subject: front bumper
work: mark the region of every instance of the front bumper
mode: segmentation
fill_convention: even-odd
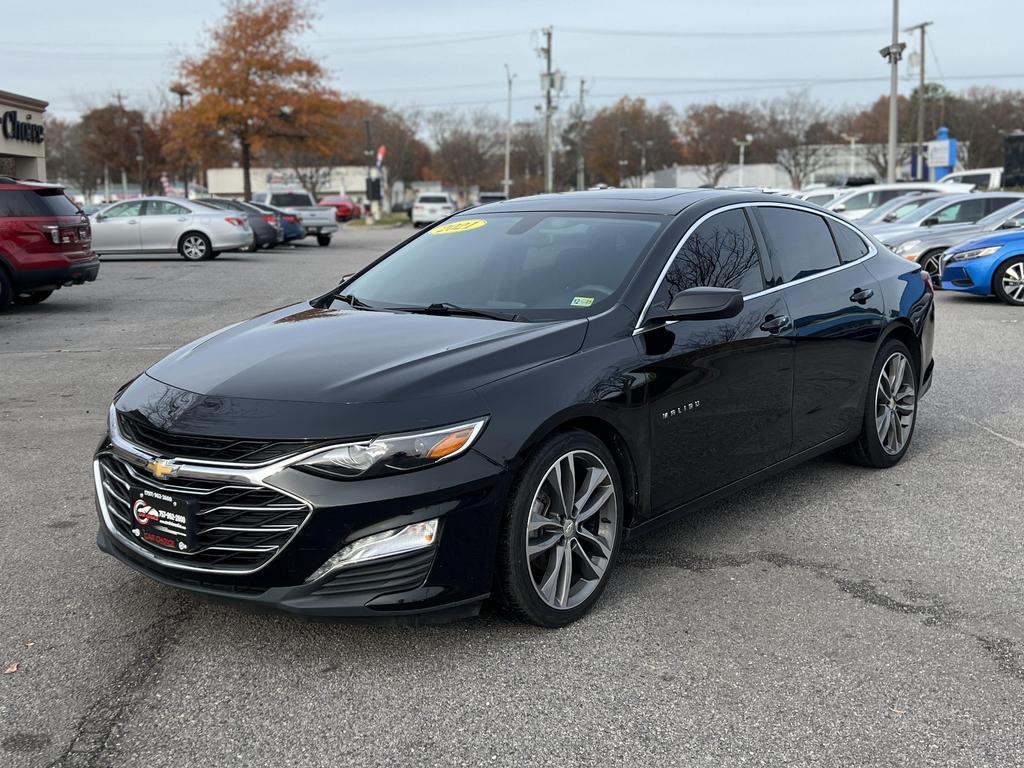
[[[303,524],[269,561],[247,572],[188,566],[129,536],[106,505],[110,498],[103,486],[99,460],[96,466],[97,509],[100,521],[97,544],[101,550],[158,582],[261,609],[272,609],[309,617],[404,621],[423,616],[438,620],[473,614],[490,592],[501,507],[508,488],[508,474],[474,451],[440,466],[400,476],[347,482],[319,477],[285,466],[257,479],[264,486],[310,502],[311,511]],[[442,525],[433,547],[333,571],[312,582],[305,581],[331,556],[352,541],[377,532],[436,517]],[[145,465],[128,454],[137,449],[116,436],[117,443],[107,440],[96,456],[129,460],[136,469]],[[174,479],[180,483],[193,473],[184,464]]]
[[[983,258],[958,261],[941,261],[940,277],[942,289],[979,295],[992,295],[992,279],[995,268],[1005,257],[997,253]]]

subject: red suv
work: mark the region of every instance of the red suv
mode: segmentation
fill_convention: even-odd
[[[61,186],[0,176],[0,311],[13,302],[20,304],[36,304],[48,298],[53,291],[67,285],[78,285],[96,280],[99,269],[99,259],[92,249],[90,221],[65,194]]]
[[[319,205],[335,208],[336,221],[343,222],[360,218],[360,208],[353,200],[346,195],[331,195],[320,200]]]

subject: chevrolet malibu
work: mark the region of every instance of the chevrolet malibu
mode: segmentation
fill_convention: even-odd
[[[912,442],[919,400],[932,383],[933,287],[920,266],[898,258],[842,218],[805,204],[733,190],[601,190],[524,198],[467,210],[418,233],[325,294],[226,328],[182,347],[122,388],[109,410],[109,429],[93,461],[102,550],[153,579],[193,591],[310,616],[434,619],[472,614],[490,597],[524,620],[548,627],[563,626],[587,613],[605,589],[624,541],[833,448],[861,465],[886,469],[901,461]]]

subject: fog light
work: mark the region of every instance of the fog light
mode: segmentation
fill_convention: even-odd
[[[359,563],[370,561],[434,546],[437,538],[438,519],[432,519],[364,537],[346,546],[330,558],[306,580],[307,583],[315,581],[333,571]]]

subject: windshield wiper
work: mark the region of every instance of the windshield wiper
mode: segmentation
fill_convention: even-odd
[[[422,307],[388,307],[387,310],[414,313],[440,315],[477,317],[505,321],[517,321],[521,316],[517,313],[503,313],[463,307],[449,302],[438,302]]]
[[[338,293],[339,289],[334,290],[312,301],[311,305],[321,308],[327,308],[335,300],[341,301],[356,309],[372,311],[379,311],[381,309],[364,301],[353,294],[349,293]]]

